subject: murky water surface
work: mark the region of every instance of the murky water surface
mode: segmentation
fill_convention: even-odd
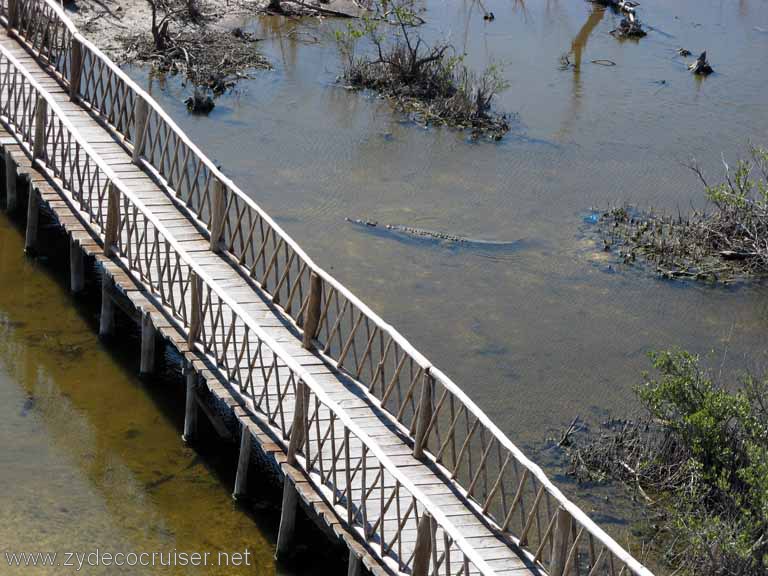
[[[341,279],[464,388],[520,444],[541,442],[547,432],[578,415],[623,414],[634,406],[632,391],[651,349],[679,345],[707,355],[727,368],[763,363],[767,302],[763,288],[716,289],[665,282],[635,270],[616,272],[591,242],[583,219],[591,207],[627,202],[675,211],[703,205],[700,183],[682,163],[695,157],[714,179],[721,169],[721,154],[732,160],[745,151],[748,141],[768,143],[768,59],[768,4],[762,0],[645,2],[637,9],[650,34],[638,42],[620,42],[609,34],[620,18],[580,0],[483,0],[496,19],[486,24],[478,1],[427,2],[427,37],[450,39],[478,69],[490,61],[502,63],[511,87],[496,102],[497,108],[518,115],[514,130],[499,144],[469,142],[465,134],[443,129],[424,129],[407,122],[380,99],[344,90],[335,81],[340,66],[328,23],[281,24],[275,19],[251,22],[276,68],[244,83],[207,118],[189,117],[180,102],[187,90],[174,80],[151,88],[193,138],[303,245],[310,255]],[[345,216],[432,229],[482,239],[520,242],[511,250],[458,249],[421,242],[401,242],[345,224]],[[681,46],[697,54],[705,48],[717,73],[704,80],[691,75],[676,50]],[[576,69],[560,70],[560,56],[566,52]],[[610,59],[615,67],[592,62]]]
[[[496,19],[486,24],[477,1],[428,2],[426,36],[449,38],[478,69],[491,60],[502,63],[511,88],[496,101],[497,108],[517,115],[512,133],[500,144],[471,143],[463,133],[415,126],[370,95],[347,92],[334,81],[340,69],[328,22],[285,23],[277,19],[250,20],[276,68],[244,83],[207,118],[189,117],[180,102],[189,92],[177,79],[153,80],[152,91],[196,141],[313,255],[455,379],[510,436],[546,461],[545,437],[577,416],[592,418],[634,410],[633,390],[650,349],[678,345],[704,354],[726,370],[763,366],[768,304],[763,287],[709,288],[660,281],[639,270],[615,270],[592,243],[584,218],[591,207],[622,201],[684,211],[702,204],[698,182],[681,163],[695,156],[711,175],[719,170],[721,155],[734,159],[750,141],[768,143],[768,5],[765,1],[645,0],[638,11],[650,34],[639,42],[619,42],[609,35],[619,18],[579,0],[483,0]],[[273,573],[271,533],[233,505],[219,477],[179,440],[179,408],[169,406],[103,347],[64,289],[23,255],[20,234],[0,219],[0,484],[0,541],[11,549],[107,549],[253,551],[261,570]],[[517,241],[511,249],[458,248],[369,234],[344,222],[346,216],[432,229],[486,240]],[[717,74],[703,80],[690,76],[676,51],[681,46],[695,53],[706,49]],[[560,56],[566,52],[577,69],[560,70]],[[231,569],[208,570],[204,574],[232,574]],[[616,66],[597,65],[594,60],[611,60]],[[130,71],[146,84],[142,70]]]

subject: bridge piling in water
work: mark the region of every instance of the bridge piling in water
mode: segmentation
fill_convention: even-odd
[[[25,253],[32,255],[36,252],[38,231],[39,223],[39,196],[35,187],[30,185],[27,198],[27,213],[25,239]]]
[[[141,323],[141,334],[140,373],[146,375],[155,372],[156,354],[156,339],[155,330],[150,313],[148,311],[142,314]]]
[[[233,498],[236,499],[246,494],[248,472],[251,455],[252,439],[251,434],[247,425],[244,421],[241,421],[241,433],[238,460],[236,475],[233,493]],[[242,412],[236,410],[236,414],[244,418],[246,415]]]
[[[84,253],[71,232],[68,236],[69,252],[70,289],[72,293],[76,294],[82,291],[85,285],[85,261]]]
[[[99,335],[102,337],[111,336],[114,332],[114,322],[115,306],[112,298],[113,284],[113,279],[103,271],[102,275],[101,306],[99,326]]]
[[[362,576],[363,564],[360,558],[351,550],[349,552],[348,566],[347,571],[347,576]]]
[[[5,208],[7,212],[12,213],[15,211],[18,203],[17,192],[18,194],[18,173],[16,164],[11,153],[6,150],[4,155],[6,195],[6,201]]]
[[[198,378],[197,372],[194,369],[191,362],[186,361],[184,366],[185,384],[186,393],[185,400],[185,408],[184,429],[182,437],[185,442],[190,442],[195,436],[197,432],[198,406],[196,395],[196,389]]]

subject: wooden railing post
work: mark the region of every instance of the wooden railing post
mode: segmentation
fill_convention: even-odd
[[[193,349],[195,344],[199,338],[202,326],[202,281],[194,271],[190,271],[191,299],[191,309],[188,333],[188,346]]]
[[[417,530],[416,541],[413,556],[412,576],[427,576],[429,572],[429,566],[432,553],[432,517],[428,512],[423,511],[418,523]]]
[[[134,107],[135,135],[133,147],[132,160],[134,163],[138,163],[144,148],[145,135],[148,117],[149,106],[145,99],[139,95],[136,95]]]
[[[225,188],[223,184],[218,178],[214,178],[212,190],[212,205],[210,229],[210,250],[216,253],[220,251],[220,246],[224,230],[226,214],[226,199]]]
[[[313,340],[316,336],[321,315],[322,297],[322,279],[316,272],[312,271],[310,275],[310,283],[309,298],[303,324],[303,347],[306,349],[311,349]]]
[[[108,189],[107,219],[105,228],[104,249],[104,254],[109,257],[114,254],[118,237],[120,193],[114,183],[110,182]]]
[[[7,0],[8,26],[8,31],[10,35],[11,29],[18,28],[18,0]]]
[[[433,413],[432,396],[432,378],[428,368],[424,370],[419,408],[417,417],[413,455],[416,458],[422,458],[424,453],[424,448],[427,442],[427,429],[432,418]]]
[[[46,150],[46,133],[48,110],[47,102],[42,96],[38,96],[36,101],[35,118],[35,135],[33,145],[33,159],[44,159]]]
[[[561,506],[556,512],[557,516],[555,524],[552,548],[552,560],[549,570],[549,576],[563,576],[565,570],[570,540],[572,518],[569,512]]]
[[[80,85],[81,81],[83,60],[82,53],[82,44],[74,35],[71,39],[70,68],[70,76],[69,80],[70,100],[75,102],[79,99],[80,93]]]
[[[296,389],[295,405],[287,456],[287,463],[293,465],[296,463],[296,455],[299,449],[303,447],[307,436],[307,432],[306,427],[307,423],[308,409],[307,403],[308,389],[306,385],[303,381],[299,380]]]
[[[275,558],[281,558],[290,547],[294,535],[298,494],[289,473],[296,463],[296,455],[298,451],[305,443],[308,437],[307,430],[308,402],[308,390],[305,383],[299,380],[297,384],[295,405],[287,456],[283,492],[281,516]]]

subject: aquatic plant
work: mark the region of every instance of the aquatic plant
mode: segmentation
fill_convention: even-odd
[[[603,234],[606,250],[618,249],[619,257],[626,263],[634,262],[639,255],[655,265],[660,275],[671,278],[691,278],[701,280],[728,282],[738,279],[768,276],[768,166],[768,149],[751,145],[749,158],[738,161],[734,170],[724,161],[724,182],[710,185],[699,166],[695,162],[688,165],[702,182],[711,209],[707,211],[693,211],[689,216],[660,214],[652,211],[638,212],[626,207],[616,207],[601,214],[598,225]]]
[[[570,449],[571,473],[581,481],[621,481],[643,498],[655,513],[652,540],[666,564],[680,574],[711,576],[765,576],[768,572],[768,378],[743,377],[734,390],[717,382],[711,372],[703,368],[698,357],[682,350],[674,349],[651,354],[656,376],[645,375],[635,391],[646,413],[638,419],[604,423],[600,431],[574,443]]]
[[[417,14],[407,6],[394,6],[387,14],[394,25],[388,32],[382,32],[382,19],[366,18],[360,23],[348,24],[347,28],[336,32],[336,40],[343,59],[343,77],[350,86],[375,90],[393,100],[400,109],[414,113],[424,122],[471,129],[474,137],[486,134],[498,140],[510,129],[506,115],[492,113],[491,108],[492,100],[508,86],[498,65],[493,63],[478,75],[465,65],[463,55],[457,55],[453,46],[447,43],[428,44],[414,29],[420,22]],[[359,56],[357,51],[358,43],[363,38],[368,38],[373,47],[372,54]]]

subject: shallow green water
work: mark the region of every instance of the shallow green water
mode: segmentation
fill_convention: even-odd
[[[179,396],[169,389],[179,384],[167,376],[142,382],[126,353],[136,350],[129,340],[119,343],[124,352],[103,345],[94,333],[95,311],[78,307],[45,262],[37,263],[24,257],[22,235],[0,213],[0,487],[0,574],[131,574],[208,575],[317,573],[315,568],[281,568],[272,560],[277,517],[273,511],[250,515],[233,502],[228,468],[234,469],[233,451],[224,448],[215,453],[201,445],[202,456],[181,441]],[[75,557],[66,558],[66,552],[85,554],[97,551],[111,553],[210,553],[210,564],[204,568],[162,566],[157,556],[155,567],[120,568],[86,565],[78,571]],[[58,568],[8,568],[6,553],[57,552]],[[250,568],[219,565],[219,553],[243,553],[248,549]],[[149,556],[140,559],[144,564],[152,561]]]

